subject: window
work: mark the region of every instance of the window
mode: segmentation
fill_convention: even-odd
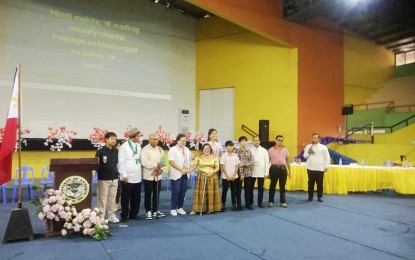
[[[412,63],[415,63],[415,50],[412,50],[410,51],[398,53],[395,54],[395,66],[399,66]]]

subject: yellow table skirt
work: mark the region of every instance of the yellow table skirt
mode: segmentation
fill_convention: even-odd
[[[397,167],[381,167],[367,166],[363,167],[359,166],[345,166],[331,165],[328,170],[324,175],[324,194],[347,194],[347,192],[359,192],[374,191],[380,189],[393,189],[397,192],[403,194],[415,194],[415,168]],[[308,189],[308,178],[306,168],[304,164],[300,165],[294,164],[291,167],[291,179],[288,179],[286,185],[286,190],[291,191],[301,190],[306,192]],[[264,183],[264,188],[269,190],[270,180],[266,179]]]

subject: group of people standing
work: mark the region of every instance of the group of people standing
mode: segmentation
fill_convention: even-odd
[[[176,145],[169,150],[167,158],[170,165],[168,172],[171,183],[171,207],[170,214],[174,216],[188,214],[183,208],[188,181],[188,175],[197,169],[197,173],[191,214],[223,212],[227,210],[226,203],[228,190],[231,189],[231,209],[237,211],[254,209],[254,197],[253,193],[256,182],[258,189],[257,206],[263,208],[264,180],[270,178],[268,207],[273,207],[277,181],[279,183],[280,207],[288,208],[285,195],[285,184],[290,175],[290,155],[287,148],[283,144],[284,138],[281,134],[275,138],[276,144],[268,150],[260,146],[260,140],[257,135],[252,138],[253,147],[249,149],[247,145],[248,140],[244,135],[239,138],[239,149],[235,149],[232,141],[225,142],[225,152],[217,139],[217,132],[214,128],[208,131],[208,142],[203,144],[200,155],[196,157],[192,163],[193,156],[191,152],[186,146],[186,138],[185,134],[179,134],[176,139]],[[115,202],[119,178],[121,189],[121,222],[126,222],[130,219],[144,219],[138,215],[140,206],[142,181],[144,181],[146,219],[152,219],[166,216],[158,208],[162,175],[166,162],[163,156],[165,152],[158,145],[159,140],[156,134],[151,134],[147,145],[141,149],[140,142],[140,131],[136,128],[132,128],[129,132],[129,140],[116,149],[116,133],[108,132],[105,137],[106,145],[96,152],[96,157],[100,158],[98,173],[97,203],[100,210],[104,212],[108,209],[108,221],[115,224],[120,221],[115,214],[116,209]],[[319,143],[319,134],[313,134],[312,144],[306,146],[304,153],[309,179],[309,201],[313,200],[314,188],[314,183],[317,182],[317,191],[318,201],[322,202],[322,185],[324,173],[328,168],[330,161],[327,148]],[[244,208],[242,204],[241,193],[244,189]],[[220,178],[222,183],[222,193],[219,184]]]

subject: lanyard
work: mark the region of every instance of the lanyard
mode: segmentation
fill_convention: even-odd
[[[137,145],[133,146],[136,148],[134,149],[131,141],[129,139],[128,143],[130,147],[133,152],[134,156],[133,154],[133,158],[136,160],[136,164],[140,164],[141,163],[140,160],[138,153],[138,150]]]

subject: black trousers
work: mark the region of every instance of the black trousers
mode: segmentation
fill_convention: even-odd
[[[121,201],[121,207],[122,211],[120,215],[121,215],[122,218],[129,218],[129,217],[133,218],[138,215],[141,199],[141,182],[137,183],[128,183],[122,182]]]
[[[285,191],[285,187],[287,178],[287,171],[285,166],[283,166],[271,165],[269,172],[269,175],[271,180],[269,194],[269,202],[270,202],[274,203],[274,200],[276,185],[279,180],[280,203],[286,203]]]
[[[309,198],[311,198],[312,200],[314,193],[314,188],[316,182],[317,184],[317,194],[318,198],[322,198],[323,194],[323,187],[324,171],[316,171],[307,169],[308,177],[308,192]]]
[[[144,180],[145,197],[145,201],[144,204],[146,212],[150,211],[155,212],[159,211],[158,210],[159,199],[161,184],[161,180],[157,181],[153,180]]]
[[[245,177],[244,180],[244,190],[245,206],[249,206],[253,205],[253,194],[255,179],[251,177]]]
[[[230,186],[231,192],[231,200],[234,207],[236,205],[241,206],[241,194],[242,184],[239,178],[233,181],[229,181],[226,179],[222,179],[222,203],[223,207],[225,207],[228,189]]]
[[[263,202],[264,184],[264,178],[258,177],[257,178],[253,177],[252,178],[252,188],[251,205],[253,204],[254,200],[253,192],[255,184],[256,180],[257,181],[258,195],[258,200],[257,198],[258,205],[261,205]]]

